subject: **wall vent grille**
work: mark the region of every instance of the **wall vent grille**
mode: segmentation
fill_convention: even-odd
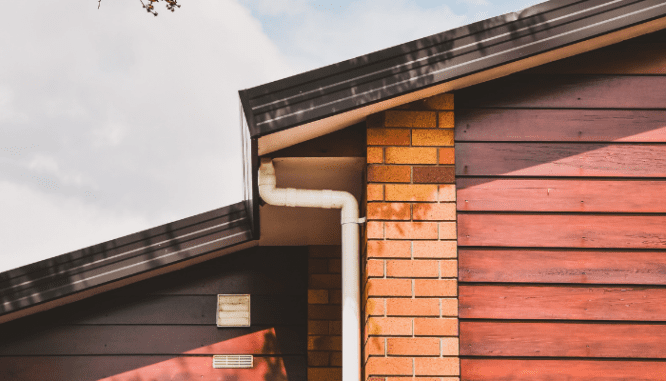
[[[253,355],[214,355],[213,358],[213,368],[217,369],[240,368],[253,368]]]

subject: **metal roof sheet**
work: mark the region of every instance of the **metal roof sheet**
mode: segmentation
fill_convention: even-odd
[[[79,250],[58,256],[5,272],[0,274],[0,318],[8,314],[136,275],[162,268],[218,250],[228,248],[252,240],[251,223],[246,210],[246,203],[242,202],[214,210]]]
[[[239,92],[251,137],[256,138],[342,113],[489,69],[635,25],[666,16],[666,4],[661,0],[588,0],[584,1],[564,0],[552,0],[526,9],[518,13],[506,14],[352,59]]]

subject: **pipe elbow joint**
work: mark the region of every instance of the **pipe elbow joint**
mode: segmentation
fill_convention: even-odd
[[[340,192],[342,201],[341,216],[341,224],[345,224],[350,223],[359,224],[359,210],[358,203],[355,197],[351,194],[347,192]]]
[[[359,219],[358,203],[355,197],[349,192],[328,190],[308,190],[288,188],[282,189],[276,188],[276,178],[274,166],[271,159],[263,159],[259,170],[258,179],[259,193],[261,197],[267,204],[279,206],[302,207],[316,207],[329,209],[336,208],[341,209],[341,224],[358,223]]]

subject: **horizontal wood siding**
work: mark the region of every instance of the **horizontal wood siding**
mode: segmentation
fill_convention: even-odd
[[[596,360],[579,360],[575,358],[563,360],[519,359],[473,359],[461,359],[461,368],[465,371],[463,379],[481,381],[541,381],[549,380],[586,381],[642,381],[663,380],[666,373],[666,362],[658,361]]]
[[[524,319],[589,320],[640,321],[666,321],[666,289],[651,287],[602,286],[590,287],[575,285],[550,286],[517,284],[513,285],[477,285],[461,284],[458,290],[466,296],[460,299],[460,317],[472,319]],[[511,271],[506,267],[504,271]]]
[[[456,129],[455,128],[459,259],[459,292],[461,380],[662,380],[666,378],[666,204],[666,33],[662,32],[457,92]]]
[[[460,324],[461,333],[466,337],[465,345],[461,349],[461,355],[478,356],[521,356],[544,357],[643,358],[666,358],[666,324],[625,324],[621,325],[604,323],[500,322],[488,322],[468,321]]]
[[[305,361],[302,356],[254,357],[254,369],[212,369],[210,356],[43,356],[29,357],[8,356],[0,358],[0,380],[16,380],[90,381],[163,381],[186,380],[252,380],[263,381],[306,380]],[[286,377],[282,369],[286,368],[290,370]]]
[[[610,144],[588,143],[525,143],[521,142],[509,143],[498,142],[484,143],[461,142],[456,144],[456,163],[461,162],[456,167],[456,176],[493,176],[500,177],[513,176],[536,177],[604,177],[621,178],[666,177],[666,146],[657,144]]]
[[[279,248],[255,248],[232,254],[170,274],[155,278],[43,313],[0,325],[0,380],[133,380],[165,380],[186,379],[209,380],[227,379],[270,380],[306,380],[307,316],[307,252],[305,248]],[[216,294],[251,294],[251,328],[217,328],[216,323]],[[252,370],[212,370],[212,354],[254,354],[256,363]]]
[[[486,212],[490,211],[505,212],[547,212],[551,211],[570,212],[629,213],[666,213],[666,198],[661,193],[666,185],[662,180],[645,180],[609,179],[578,179],[572,180],[559,178],[541,179],[512,178],[508,179],[501,178],[490,181],[484,178],[459,178],[457,182],[461,188],[458,192],[458,210]]]
[[[458,220],[459,236],[459,245],[466,246],[523,247],[559,247],[582,248],[664,249],[666,245],[666,218],[660,215],[543,214],[471,214],[461,215]]]
[[[640,285],[666,285],[666,251],[636,251],[580,250],[572,251],[568,249],[503,249],[481,248],[459,248],[460,282],[522,283],[607,284]],[[504,271],[509,267],[512,271]]]
[[[523,141],[554,142],[640,142],[647,143],[664,141],[666,137],[666,110],[631,110],[597,109],[542,109],[537,112],[532,109],[507,109],[500,113],[493,109],[466,109],[456,112],[460,122],[456,129],[456,137],[458,141],[498,142],[502,141],[519,142]],[[533,126],[545,124],[558,127],[535,131]]]

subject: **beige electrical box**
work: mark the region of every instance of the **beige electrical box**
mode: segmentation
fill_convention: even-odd
[[[250,294],[218,294],[217,313],[217,327],[250,327]]]

